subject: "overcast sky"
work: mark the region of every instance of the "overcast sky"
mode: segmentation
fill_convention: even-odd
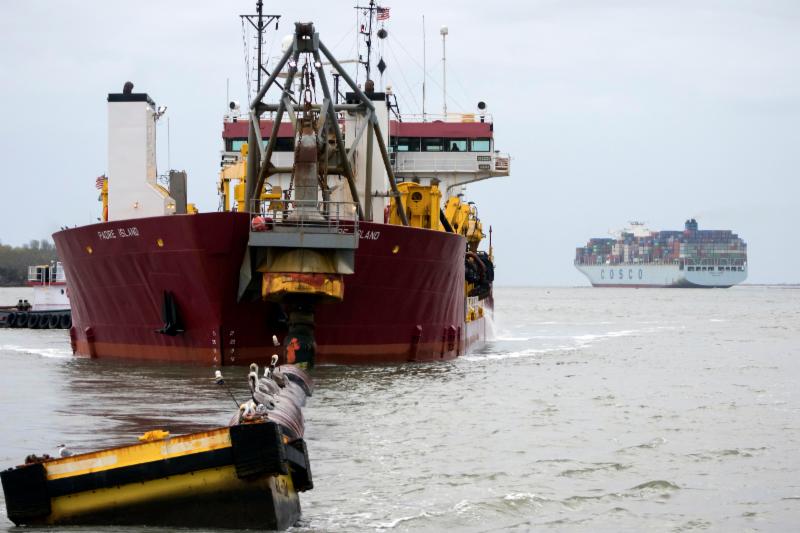
[[[439,2],[390,0],[389,37],[381,54],[388,66],[384,82],[393,85],[404,113],[421,110],[422,14],[427,24],[428,110],[441,110],[441,25],[447,24],[448,110],[469,112],[483,99],[494,116],[496,147],[512,155],[512,176],[471,186],[470,199],[477,201],[484,224],[493,226],[499,283],[506,285],[582,285],[587,283],[572,265],[575,247],[635,220],[645,220],[652,229],[681,229],[686,217],[696,217],[703,229],[733,229],[749,243],[750,283],[800,282],[800,224],[796,215],[800,192],[800,2],[760,0],[564,0]],[[119,91],[127,79],[169,109],[171,167],[188,170],[190,199],[204,212],[217,209],[216,184],[228,79],[231,97],[246,101],[241,14],[253,12],[255,2],[141,1],[0,1],[0,143],[4,163],[0,215],[0,242],[14,244],[48,236],[60,226],[95,222],[101,211],[93,181],[107,170],[106,94]],[[294,20],[314,20],[322,38],[340,59],[355,57],[355,14],[352,1],[265,2],[265,11],[283,15],[280,31],[270,33],[273,54]],[[166,125],[159,126],[159,170],[167,169]]]

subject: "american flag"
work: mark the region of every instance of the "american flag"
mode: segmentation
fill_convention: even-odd
[[[384,21],[389,19],[390,17],[390,8],[388,7],[377,7],[377,20],[380,21]]]
[[[96,189],[101,190],[103,187],[104,181],[108,178],[104,175],[103,175],[96,178]]]

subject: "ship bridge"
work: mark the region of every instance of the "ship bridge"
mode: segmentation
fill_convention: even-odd
[[[415,178],[422,179],[434,177],[440,180],[460,180],[466,183],[494,177],[508,176],[510,172],[510,156],[494,150],[493,127],[490,116],[482,115],[478,120],[474,114],[449,114],[445,117],[438,116],[408,116],[404,122],[390,121],[390,147],[394,167],[398,177],[409,179]]]
[[[429,186],[433,180],[448,189],[485,179],[510,176],[510,156],[495,149],[493,134],[493,124],[491,115],[448,113],[448,115],[402,115],[403,120],[390,120],[388,146],[391,162],[398,181],[413,181]],[[225,117],[222,134],[225,146],[222,155],[222,167],[242,161],[241,149],[247,143],[248,127],[248,117],[229,114]],[[280,123],[275,149],[270,159],[275,167],[291,168],[294,164],[295,134],[293,126],[288,118]],[[273,127],[273,121],[268,118],[260,121],[262,141],[266,146]],[[288,174],[284,176],[275,176],[271,181],[279,186],[289,178]],[[340,124],[345,126],[345,120],[341,117]]]

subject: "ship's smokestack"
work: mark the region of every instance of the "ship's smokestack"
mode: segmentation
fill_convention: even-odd
[[[116,220],[173,214],[175,210],[175,202],[163,188],[157,185],[156,152],[156,121],[160,114],[156,109],[154,101],[145,93],[133,93],[133,83],[127,81],[121,93],[112,93],[108,95],[108,220]]]

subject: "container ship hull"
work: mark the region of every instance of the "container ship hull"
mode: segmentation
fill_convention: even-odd
[[[587,277],[594,287],[627,287],[640,288],[651,287],[700,288],[728,288],[744,281],[747,275],[746,268],[733,270],[723,270],[727,267],[709,267],[705,270],[689,271],[677,264],[637,264],[593,265],[577,264],[576,268]]]
[[[239,272],[248,241],[249,217],[248,213],[222,212],[180,216],[151,217],[91,225],[53,234],[69,281],[72,310],[71,342],[74,353],[92,357],[112,357],[220,365],[267,361],[276,350],[271,343],[273,334],[282,340],[286,332],[286,318],[279,305],[259,300],[238,301]],[[482,300],[480,313],[468,313],[464,292],[464,237],[455,234],[410,227],[364,222],[359,227],[359,243],[355,256],[355,274],[345,276],[345,296],[342,302],[320,305],[316,314],[317,364],[364,364],[451,359],[465,353],[486,338],[485,313],[491,313],[491,296]],[[180,316],[183,331],[171,336],[158,331],[164,327],[163,310],[165,292],[171,295]]]
[[[701,230],[696,219],[685,220],[684,230],[652,231],[646,228],[643,222],[631,221],[629,227],[621,231],[613,238],[591,238],[586,245],[577,248],[574,265],[596,287],[670,287],[693,288],[728,288],[744,281],[747,276],[747,243],[731,230]]]

